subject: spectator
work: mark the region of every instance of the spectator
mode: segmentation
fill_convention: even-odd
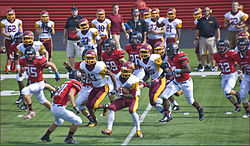
[[[237,35],[240,31],[247,30],[246,28],[246,24],[245,23],[248,18],[248,15],[245,13],[239,10],[239,3],[234,1],[232,3],[232,10],[225,14],[224,16],[225,18],[224,27],[227,28],[227,39],[229,40],[230,44],[230,49],[234,49],[236,47],[237,41]]]
[[[120,44],[119,40],[120,42],[120,33],[121,27],[122,29],[125,34],[127,39],[129,39],[129,35],[126,31],[125,25],[124,25],[123,21],[123,17],[118,13],[119,11],[119,5],[117,4],[113,4],[113,14],[112,14],[107,18],[110,19],[111,23],[111,34],[113,39],[115,40],[117,48],[121,48]]]
[[[84,48],[79,47],[77,44],[78,41],[79,43],[79,39],[76,34],[79,30],[79,21],[84,17],[82,17],[78,15],[78,10],[76,6],[72,6],[72,16],[68,18],[64,29],[63,43],[66,44],[66,36],[68,36],[67,39],[66,54],[68,58],[69,56],[69,61],[72,68],[75,68],[74,63],[74,59],[76,53],[78,57],[81,57],[82,49]]]
[[[215,17],[212,17],[211,14],[212,10],[208,7],[205,7],[204,10],[204,16],[200,19],[199,19],[197,24],[196,27],[195,37],[194,44],[196,44],[198,39],[199,39],[199,50],[201,57],[202,55],[201,63],[202,67],[198,70],[201,72],[205,71],[204,70],[205,59],[206,57],[207,51],[208,49],[210,57],[212,64],[212,71],[217,71],[217,67],[215,66],[215,62],[213,58],[212,54],[216,53],[216,44],[215,31],[217,31],[217,41],[220,40],[220,32],[219,25]]]
[[[132,16],[133,18],[128,21],[130,22],[126,23],[131,27],[133,31],[137,31],[141,33],[142,35],[142,42],[146,43],[147,32],[147,28],[146,24],[144,20],[139,18],[140,14],[140,13],[138,8],[134,8],[131,10]],[[132,42],[133,41],[131,36],[132,34],[131,32],[129,38],[129,42]]]

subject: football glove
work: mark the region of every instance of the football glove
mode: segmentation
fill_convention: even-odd
[[[56,72],[55,75],[55,80],[58,81],[60,80],[60,76],[59,72]]]
[[[77,115],[78,113],[79,115],[80,111],[78,107],[73,107],[73,108]]]

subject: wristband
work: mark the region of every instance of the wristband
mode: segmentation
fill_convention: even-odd
[[[181,73],[181,69],[175,69],[174,72],[177,73]]]
[[[59,72],[56,72],[55,75],[56,78],[60,78]]]

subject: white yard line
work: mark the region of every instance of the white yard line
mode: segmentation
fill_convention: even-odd
[[[134,126],[130,133],[121,145],[127,145],[129,143],[133,136],[136,132],[136,127]],[[144,120],[144,119],[149,111],[150,111],[152,107],[149,103],[147,107],[141,116],[140,118],[140,122],[141,124]]]

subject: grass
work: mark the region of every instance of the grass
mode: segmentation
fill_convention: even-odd
[[[240,112],[227,115],[226,112],[230,112],[235,109],[224,96],[220,86],[220,79],[216,76],[206,76],[206,79],[199,76],[192,76],[194,84],[194,98],[204,107],[205,117],[203,121],[198,121],[198,114],[195,108],[187,104],[185,97],[183,95],[175,98],[181,108],[179,111],[173,112],[173,119],[170,123],[160,124],[158,122],[163,116],[153,108],[149,111],[141,125],[141,127],[144,137],[140,139],[135,137],[132,138],[128,145],[249,145],[249,119],[244,119],[240,116],[245,113],[244,109]],[[64,145],[64,140],[68,132],[71,123],[65,121],[63,125],[59,127],[52,133],[51,137],[53,141],[50,143],[45,143],[40,141],[41,136],[45,133],[50,124],[54,121],[53,116],[44,106],[40,105],[34,97],[32,97],[33,107],[36,112],[37,116],[29,120],[24,120],[23,117],[18,118],[18,115],[25,115],[28,113],[18,109],[14,103],[18,96],[1,96],[1,145]],[[113,128],[113,136],[102,135],[100,131],[107,128],[107,117],[100,116],[103,110],[97,110],[98,126],[92,128],[83,126],[89,122],[82,114],[83,123],[75,134],[75,139],[80,142],[80,145],[121,145],[131,131],[134,125],[130,116],[127,108],[120,111],[117,111]],[[141,115],[149,104],[148,93],[148,89],[144,88],[141,93],[137,114]],[[63,61],[68,60],[65,56],[65,52],[54,52],[54,56],[53,60],[61,74],[66,72],[62,65]],[[1,81],[1,91],[8,90],[19,90],[15,79],[6,79]],[[189,57],[192,69],[197,66],[196,58],[193,49],[184,49]],[[53,79],[46,79],[46,81],[59,87],[67,79],[61,79],[58,83]],[[5,61],[5,55],[1,55],[1,67],[2,71]],[[49,97],[49,91],[44,91],[48,100],[53,101]],[[239,91],[239,86],[238,82],[234,90]],[[67,108],[71,110],[73,108],[69,103]],[[104,103],[108,102],[108,97],[102,102]],[[43,73],[47,73],[46,68]],[[189,115],[184,115],[184,113],[189,113]]]

